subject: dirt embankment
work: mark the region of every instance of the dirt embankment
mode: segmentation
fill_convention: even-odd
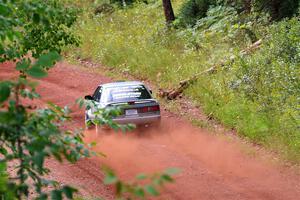
[[[108,199],[113,199],[112,188],[102,185],[103,175],[99,169],[103,163],[115,169],[121,178],[127,180],[131,179],[138,173],[143,172],[150,173],[172,167],[180,168],[182,172],[176,176],[176,183],[166,187],[160,199],[207,200],[241,200],[245,199],[296,200],[300,198],[300,178],[295,171],[271,163],[268,159],[264,160],[261,156],[255,156],[255,150],[239,141],[232,141],[227,138],[213,135],[204,130],[193,127],[190,123],[167,111],[162,111],[163,127],[159,130],[154,129],[140,130],[124,134],[117,134],[110,131],[85,131],[85,138],[86,142],[96,141],[97,145],[94,150],[104,152],[107,158],[95,157],[82,160],[75,164],[61,164],[50,160],[47,164],[52,170],[51,176],[61,182],[75,185],[79,188],[82,195],[89,196],[101,196]],[[38,104],[41,105],[48,101],[61,105],[72,105],[77,98],[91,93],[99,83],[110,82],[110,78],[97,74],[88,73],[66,63],[59,63],[56,68],[51,69],[49,77],[42,79],[37,91],[43,96]],[[8,64],[2,64],[0,68],[0,79],[6,79],[16,76],[13,67]],[[83,111],[73,107],[74,126],[83,128]]]

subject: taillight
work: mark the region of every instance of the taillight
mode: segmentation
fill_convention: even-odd
[[[140,113],[151,112],[159,111],[160,109],[159,105],[155,105],[157,106],[151,106],[139,108],[139,111]]]
[[[148,112],[148,107],[143,107],[138,110],[142,113],[147,112]]]
[[[154,106],[148,107],[148,111],[150,112],[159,111],[160,110],[159,105]]]

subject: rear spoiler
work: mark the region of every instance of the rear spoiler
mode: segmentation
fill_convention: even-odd
[[[144,100],[131,101],[127,102],[116,102],[108,103],[107,106],[111,106],[122,105],[127,105],[131,103],[136,104],[151,103],[149,102],[156,103],[157,103],[157,101],[153,99],[146,99]]]

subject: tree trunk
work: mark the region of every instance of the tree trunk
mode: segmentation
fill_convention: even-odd
[[[166,22],[168,25],[172,23],[175,19],[175,18],[171,2],[171,0],[162,0],[163,3],[164,13],[166,21]]]
[[[251,6],[252,0],[243,0],[244,8],[244,9],[246,13],[250,13],[251,11]]]

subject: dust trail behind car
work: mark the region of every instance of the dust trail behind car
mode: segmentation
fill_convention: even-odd
[[[172,117],[162,121],[163,126],[161,130],[153,129],[139,129],[129,133],[124,134],[120,132],[116,133],[112,131],[101,130],[97,133],[93,129],[85,132],[87,142],[97,141],[97,145],[94,150],[102,152],[108,156],[105,158],[97,158],[99,162],[113,167],[121,177],[126,180],[132,179],[137,173],[142,172],[151,173],[163,170],[169,167],[175,167],[179,168],[183,171],[176,176],[176,184],[167,187],[167,193],[162,197],[169,199],[225,199],[263,199],[296,199],[294,194],[300,194],[299,185],[299,178],[295,179],[292,174],[280,172],[281,168],[271,163],[264,153],[253,155],[253,149],[246,144],[242,144],[236,141],[228,141],[228,137],[223,137],[212,135],[202,130],[195,128],[175,117]]]

